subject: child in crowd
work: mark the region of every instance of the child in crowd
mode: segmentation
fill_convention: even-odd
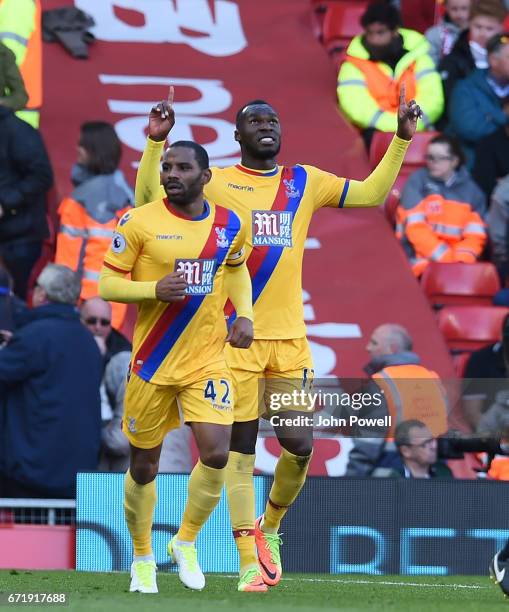
[[[436,25],[428,29],[425,34],[430,44],[431,48],[429,53],[437,66],[441,59],[450,53],[460,33],[464,30],[468,28],[471,6],[471,0],[445,0],[445,13],[443,19]]]

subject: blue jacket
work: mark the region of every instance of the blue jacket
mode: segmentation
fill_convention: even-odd
[[[0,469],[9,478],[23,485],[41,490],[50,497],[74,497],[76,472],[96,469],[99,457],[101,424],[100,387],[103,370],[103,360],[95,341],[89,331],[81,324],[77,310],[70,305],[52,303],[34,309],[30,321],[16,332],[11,342],[0,351],[0,400],[4,402],[0,420]]]
[[[487,80],[488,71],[477,69],[470,75],[456,84],[453,91],[449,108],[449,126],[453,133],[459,137],[466,153],[469,168],[473,164],[475,144],[482,138],[494,132],[501,126],[505,125],[509,122],[509,118],[502,109],[501,101],[490,86]]]

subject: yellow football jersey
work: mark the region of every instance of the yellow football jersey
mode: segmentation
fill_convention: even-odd
[[[253,283],[254,329],[256,339],[290,339],[303,337],[305,333],[301,285],[302,262],[306,236],[313,213],[321,207],[374,207],[384,202],[397,176],[410,142],[395,135],[381,161],[364,181],[345,179],[307,165],[297,165],[293,167],[277,167],[269,171],[261,172],[239,165],[221,169],[212,167],[212,179],[205,187],[205,195],[211,201],[218,202],[237,213],[246,227],[247,263]],[[164,143],[148,139],[138,172],[136,184],[136,206],[141,206],[157,193],[164,195],[164,190],[160,185],[158,167]],[[226,313],[234,311],[229,303]]]
[[[188,285],[185,300],[168,304],[157,300],[145,300],[138,304],[138,317],[135,325],[131,369],[144,380],[164,385],[183,384],[197,373],[224,361],[223,351],[226,329],[223,309],[225,298],[224,283],[225,265],[241,265],[245,258],[244,250],[245,230],[239,217],[232,211],[205,201],[205,212],[199,217],[192,219],[179,214],[164,198],[130,211],[121,218],[104,261],[105,266],[120,272],[130,273],[133,281],[157,281],[172,271],[182,271]]]
[[[252,279],[255,339],[287,339],[303,337],[306,333],[303,312],[302,289],[302,263],[306,238],[313,213],[322,206],[342,207],[348,191],[348,181],[311,166],[277,167],[273,171],[261,172],[238,165],[225,168],[213,168],[212,180],[205,188],[207,197],[212,201],[219,201],[238,214],[246,228],[246,241],[247,265]],[[233,307],[227,304],[228,314],[233,313]]]

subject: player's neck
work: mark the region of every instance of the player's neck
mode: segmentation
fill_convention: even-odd
[[[202,197],[187,204],[178,204],[167,199],[169,209],[179,215],[193,219],[200,217],[204,215],[207,209],[204,199]]]
[[[271,170],[275,168],[277,164],[276,158],[262,159],[256,158],[246,153],[242,153],[241,164],[247,168],[255,170]]]

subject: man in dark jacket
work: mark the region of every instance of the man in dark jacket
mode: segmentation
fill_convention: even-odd
[[[82,325],[75,306],[80,290],[80,284],[76,274],[66,267],[50,263],[40,274],[33,295],[34,310],[31,321],[15,332],[7,346],[0,351],[0,395],[4,403],[4,413],[0,415],[0,473],[0,497],[74,497],[77,472],[97,469],[99,455],[101,427],[100,396],[99,392],[103,368],[102,357],[91,333]]]
[[[14,279],[14,293],[24,300],[28,280],[33,266],[40,255],[43,240],[48,236],[45,207],[45,194],[53,184],[53,175],[45,147],[39,132],[17,117],[10,109],[0,106],[0,257]]]
[[[480,139],[493,133],[509,123],[509,115],[504,111],[503,102],[509,95],[509,33],[493,37],[487,45],[489,68],[485,70],[476,70],[467,78],[457,83],[454,89],[449,110],[450,129],[460,140],[467,158],[467,165],[472,168],[474,160],[475,146]]]
[[[474,179],[487,196],[489,202],[498,181],[509,174],[509,123],[500,128],[495,132],[480,140],[476,149],[475,162],[472,174]],[[502,103],[502,109],[509,117],[509,96]]]

